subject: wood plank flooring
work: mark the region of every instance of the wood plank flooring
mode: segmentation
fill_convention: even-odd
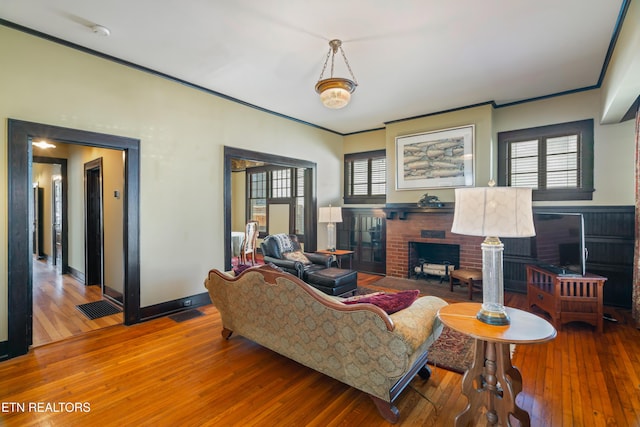
[[[387,426],[368,397],[361,392],[298,364],[241,337],[234,336],[228,341],[221,339],[221,319],[214,306],[200,307],[205,315],[178,323],[166,317],[132,326],[117,325],[35,348],[27,355],[0,363],[0,426],[83,426],[87,425],[126,426]],[[640,426],[640,331],[634,327],[627,310],[605,309],[620,321],[616,323],[606,322],[604,334],[597,334],[591,326],[579,322],[566,325],[555,340],[545,344],[521,345],[515,349],[514,362],[523,374],[523,391],[516,400],[531,416],[532,426]],[[424,383],[418,376],[398,399],[402,426],[449,426],[466,404],[466,398],[460,394],[462,375],[435,368],[431,379]],[[524,309],[525,295],[506,294],[506,305]],[[377,277],[359,274],[359,285],[370,287]],[[487,425],[482,416],[477,425]]]
[[[120,313],[92,320],[89,319],[76,308],[77,305],[102,299],[101,291],[99,286],[85,286],[68,274],[62,275],[57,273],[54,267],[41,260],[34,260],[33,265],[33,343],[34,347],[64,339],[98,329],[123,323],[123,314]]]

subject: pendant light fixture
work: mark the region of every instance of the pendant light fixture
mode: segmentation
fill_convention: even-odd
[[[321,101],[327,108],[338,109],[345,107],[349,103],[351,96],[357,86],[357,82],[352,71],[343,49],[341,40],[335,39],[329,42],[330,49],[327,54],[319,80],[315,86],[316,92],[320,94]],[[340,77],[333,77],[335,56],[339,49],[348,70],[351,75],[352,80]],[[323,77],[329,61],[331,57],[331,64],[330,77],[325,79]]]

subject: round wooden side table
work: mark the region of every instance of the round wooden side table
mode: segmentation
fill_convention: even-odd
[[[468,399],[467,407],[456,417],[455,423],[456,427],[467,427],[482,406],[487,408],[486,416],[489,424],[493,425],[499,422],[504,425],[511,425],[510,415],[519,421],[522,426],[530,426],[530,415],[515,403],[516,395],[522,391],[522,376],[518,369],[511,364],[510,344],[522,344],[541,343],[554,339],[557,333],[555,328],[546,320],[533,314],[509,307],[505,307],[511,321],[509,325],[499,326],[486,324],[477,319],[476,315],[481,307],[481,303],[455,303],[441,308],[438,313],[439,319],[448,327],[475,339],[475,354],[473,363],[464,375],[462,383],[462,392]]]

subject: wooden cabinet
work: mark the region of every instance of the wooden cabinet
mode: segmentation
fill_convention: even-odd
[[[382,209],[370,208],[342,208],[343,223],[337,223],[337,249],[348,250],[354,252],[352,260],[353,269],[364,272],[385,274],[386,270],[386,216]]]
[[[555,327],[559,329],[563,324],[574,321],[582,321],[595,326],[598,332],[603,332],[603,287],[607,278],[592,274],[588,274],[584,276],[561,276],[538,266],[526,265],[527,279],[527,304],[529,308],[536,306],[549,314]]]

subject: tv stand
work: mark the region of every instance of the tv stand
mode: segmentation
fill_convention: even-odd
[[[555,327],[559,330],[563,324],[574,321],[580,321],[588,323],[596,327],[597,331],[601,333],[603,329],[603,287],[607,278],[589,273],[583,276],[569,276],[558,274],[536,265],[527,265],[527,304],[529,308],[536,306],[549,314]]]

